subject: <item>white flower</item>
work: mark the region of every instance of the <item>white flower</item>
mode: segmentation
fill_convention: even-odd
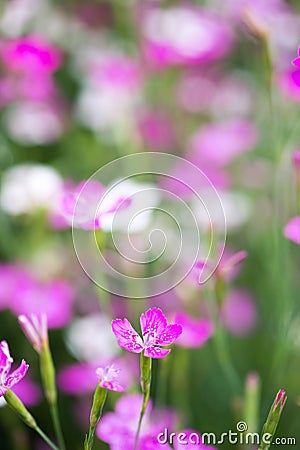
[[[7,130],[13,139],[24,145],[39,144],[45,144],[53,141],[59,138],[63,130],[62,118],[59,116],[58,112],[52,106],[39,102],[19,102],[10,107],[6,112],[4,119]]]
[[[25,164],[14,166],[10,168],[3,174],[2,183],[0,194],[0,205],[3,210],[9,214],[13,215],[17,215],[34,211],[39,208],[44,208],[48,209],[55,205],[62,188],[62,181],[58,173],[52,168],[38,164]]]
[[[94,363],[98,361],[109,360],[119,354],[120,350],[111,331],[111,321],[104,315],[100,314],[94,315],[96,314],[75,319],[67,330],[66,337],[66,342],[68,347],[71,352],[79,361],[92,362]]]

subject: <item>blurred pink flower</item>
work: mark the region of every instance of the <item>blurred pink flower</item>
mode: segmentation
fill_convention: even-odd
[[[104,59],[100,62],[92,64],[89,74],[90,79],[94,82],[95,85],[104,86],[111,86],[118,90],[129,90],[127,91],[135,90],[140,86],[141,78],[141,73],[137,61],[125,55],[118,56],[112,55]]]
[[[69,188],[61,199],[61,213],[68,224],[87,230],[92,230],[96,228],[101,228],[101,219],[105,216],[112,215],[119,210],[127,207],[131,203],[130,199],[121,195],[109,203],[106,196],[106,188],[100,183],[94,180],[82,181],[72,192]]]
[[[300,101],[300,69],[296,68],[296,69],[292,68],[292,69],[287,70],[280,73],[276,76],[277,83],[282,92],[290,99],[296,101]]]
[[[109,444],[111,449],[116,450],[124,450],[124,442],[126,442],[126,450],[133,450],[134,446],[134,441],[139,419],[140,412],[142,404],[142,395],[138,394],[132,394],[121,397],[117,402],[115,406],[115,411],[107,413],[102,417],[97,429],[97,435],[100,439]],[[168,444],[158,444],[157,436],[161,429],[161,423],[169,429],[174,429],[175,418],[173,412],[166,410],[162,411],[156,410],[150,415],[152,407],[151,401],[149,401],[141,428],[140,437],[137,450],[172,450]]]
[[[236,289],[231,291],[224,300],[221,310],[221,319],[228,330],[231,333],[238,336],[243,336],[248,334],[252,331],[255,326],[257,319],[257,314],[255,305],[252,297],[247,291],[240,289]]]
[[[161,346],[167,346],[172,344],[182,333],[182,326],[175,323],[173,324],[167,324],[167,319],[159,308],[152,308],[141,315],[140,322],[143,340],[137,333],[127,319],[116,319],[112,321],[112,330],[117,338],[119,346],[127,350],[136,353],[140,353],[144,350],[145,357],[157,358],[161,358],[169,354],[171,350],[161,348]]]
[[[293,60],[292,62],[295,66],[300,68],[300,46],[298,49],[298,57]]]
[[[190,64],[209,61],[221,58],[228,53],[232,46],[233,42],[233,32],[228,23],[222,17],[196,6],[188,5],[184,5],[166,9],[156,7],[145,9],[141,22],[142,30],[145,39],[144,46],[144,52],[150,63],[157,67],[161,67],[171,64]]]
[[[13,387],[12,390],[22,401],[26,405],[24,406],[30,407],[35,406],[41,402],[42,398],[42,393],[39,385],[34,382],[30,379],[28,375],[24,378]]]
[[[33,279],[26,269],[16,264],[0,264],[0,310],[5,308],[9,308],[17,286],[20,290],[24,289],[33,282]]]
[[[174,321],[179,324],[183,326],[183,332],[176,342],[176,345],[186,348],[195,348],[203,346],[206,341],[213,335],[214,328],[211,320],[204,318],[200,319],[196,319],[190,316],[186,313],[182,311],[175,314]]]
[[[255,126],[251,122],[243,120],[233,120],[217,123],[207,124],[192,136],[188,146],[187,159],[199,167],[203,164],[211,164],[214,166],[223,166],[229,163],[242,153],[250,150],[254,147],[257,141],[257,132]]]
[[[139,115],[138,124],[139,132],[143,141],[143,145],[148,149],[155,150],[170,150],[175,145],[176,139],[175,133],[175,129],[170,117],[167,116],[163,111],[159,110],[149,110]]]
[[[49,328],[61,328],[70,322],[73,314],[72,310],[73,298],[73,290],[69,284],[63,280],[56,280],[46,284],[42,284],[34,280],[33,281],[24,286],[16,285],[11,299],[10,306],[11,310],[18,316],[20,315],[37,314],[46,314]]]
[[[96,375],[99,380],[99,383],[100,387],[110,390],[116,391],[118,392],[122,392],[126,390],[126,388],[120,384],[119,376],[120,370],[115,369],[114,364],[111,365],[103,367],[98,367],[96,370]]]
[[[70,395],[83,395],[93,393],[97,379],[96,371],[98,367],[98,364],[79,363],[73,363],[60,369],[58,373],[58,387],[64,392]],[[138,375],[138,367],[135,368],[134,361],[123,358],[116,358],[112,360],[103,362],[104,367],[114,364],[121,370],[118,377],[120,384],[127,387],[131,385],[134,376]]]
[[[23,359],[20,366],[15,371],[11,372],[11,366],[14,359],[11,357],[8,345],[6,341],[1,341],[0,346],[0,397],[6,394],[7,390],[12,388],[24,378],[29,367],[25,360]]]
[[[284,236],[288,239],[295,243],[300,245],[300,216],[294,216],[288,223],[284,228]]]
[[[62,56],[61,51],[48,42],[41,36],[27,36],[7,41],[2,41],[0,45],[0,56],[6,68],[12,71],[28,74],[34,74],[38,73],[47,74],[51,73],[58,69],[62,62]]]

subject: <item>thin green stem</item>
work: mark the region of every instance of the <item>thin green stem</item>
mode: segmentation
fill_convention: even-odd
[[[210,316],[214,324],[215,329],[214,338],[214,342],[217,356],[220,365],[227,379],[233,393],[236,393],[237,389],[240,393],[242,390],[242,386],[240,380],[232,362],[229,350],[225,332],[224,331],[223,326],[220,322],[218,313],[220,304],[222,304],[223,300],[222,295],[220,291],[218,292],[216,297],[208,291],[209,298],[207,304],[208,304]]]
[[[92,450],[94,444],[94,440],[96,427],[101,417],[103,408],[107,397],[107,389],[102,388],[98,385],[95,391],[90,416],[90,423],[89,432],[85,439],[84,444],[84,450]]]
[[[60,450],[48,437],[37,425],[35,428],[35,430],[46,443],[54,450]]]
[[[134,446],[134,450],[138,449],[137,448],[140,433],[142,422],[148,403],[150,395],[151,378],[152,372],[152,358],[146,357],[144,355],[144,351],[142,351],[140,359],[141,381],[141,386],[143,395],[143,399],[142,406],[139,419],[138,426],[135,438]]]
[[[61,449],[61,450],[65,450],[65,444],[62,431],[61,424],[58,411],[57,404],[50,406],[50,410],[52,419],[57,440]]]

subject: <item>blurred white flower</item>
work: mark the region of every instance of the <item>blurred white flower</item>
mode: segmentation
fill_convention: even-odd
[[[48,209],[55,205],[62,189],[62,180],[57,172],[53,168],[39,164],[25,164],[13,166],[3,173],[0,195],[0,205],[3,210],[9,214],[13,215],[17,215],[34,211],[39,208],[44,208]]]
[[[249,198],[244,194],[233,192],[218,192],[223,209],[226,223],[226,227],[228,231],[234,230],[244,225],[251,215],[252,206]],[[221,215],[222,211],[219,202],[214,207],[214,204],[217,200],[217,196],[206,193],[202,196],[205,200],[203,206],[199,200],[192,203],[192,209],[199,224],[205,230],[212,226],[213,231],[223,230],[224,219]]]
[[[131,203],[125,208],[121,209],[113,214],[105,215],[101,218],[101,228],[106,231],[123,230],[128,230],[129,233],[135,233],[143,230],[150,224],[153,209],[157,206],[160,200],[159,189],[154,185],[150,183],[139,183],[128,179],[115,182],[110,189],[110,187],[107,188],[107,193],[101,202],[101,209],[107,209],[121,197],[129,199]]]
[[[0,22],[0,28],[5,35],[12,36],[19,36],[25,31],[29,21],[40,11],[42,6],[46,4],[46,0],[9,0],[3,7],[3,11],[1,15]]]
[[[20,102],[11,106],[5,113],[4,121],[8,132],[14,140],[24,145],[39,144],[45,144],[53,141],[59,138],[63,130],[63,120],[56,108],[52,105],[39,102]]]
[[[120,349],[111,330],[111,322],[109,318],[101,314],[96,315],[94,314],[85,317],[74,319],[66,333],[66,342],[70,351],[78,360],[88,362],[97,363],[97,361],[110,360],[120,353]]]

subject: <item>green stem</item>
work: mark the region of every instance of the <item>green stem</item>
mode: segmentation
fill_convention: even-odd
[[[46,443],[54,450],[60,450],[48,437],[37,425],[35,428],[35,430]]]
[[[57,404],[55,404],[50,406],[50,410],[53,423],[56,436],[61,450],[65,450],[65,444],[62,431],[59,415],[58,411]]]
[[[146,357],[144,355],[144,350],[141,354],[140,364],[141,374],[141,386],[143,394],[143,399],[142,406],[139,419],[138,426],[135,438],[134,446],[134,450],[136,450],[139,438],[142,422],[148,404],[150,393],[151,380],[152,364],[152,358]]]
[[[214,342],[217,356],[221,367],[227,379],[233,393],[236,393],[237,389],[240,393],[242,389],[240,380],[234,367],[231,358],[226,337],[223,326],[220,322],[218,313],[219,307],[223,302],[223,296],[224,292],[219,289],[215,296],[208,291],[209,298],[208,301],[209,312],[215,328],[214,338]],[[218,288],[220,288],[220,284],[218,284]]]
[[[102,413],[103,407],[105,403],[107,395],[107,389],[103,388],[98,385],[95,391],[90,416],[90,423],[89,432],[85,439],[84,444],[84,450],[92,450],[94,442],[95,433],[96,427],[101,417]]]

